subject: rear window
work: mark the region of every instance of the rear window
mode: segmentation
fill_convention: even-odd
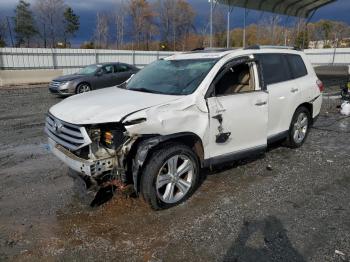
[[[304,76],[307,75],[307,70],[303,60],[300,55],[291,55],[289,54],[285,56],[287,59],[292,72],[293,78],[299,78]]]
[[[287,81],[293,78],[292,77],[286,58],[283,54],[260,54],[256,56],[260,59],[262,65],[263,73],[264,80],[267,85]]]

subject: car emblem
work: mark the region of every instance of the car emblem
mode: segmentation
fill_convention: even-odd
[[[63,126],[61,122],[57,120],[55,120],[54,123],[54,128],[55,132],[59,134],[60,133],[61,133]]]

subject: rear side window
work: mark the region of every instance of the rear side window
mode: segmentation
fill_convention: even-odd
[[[263,71],[263,74],[264,80],[267,85],[287,81],[293,78],[292,77],[286,58],[283,54],[257,54],[259,55],[255,55],[260,59]]]
[[[118,64],[117,68],[117,72],[126,72],[130,70],[130,67],[124,64]]]
[[[303,60],[300,55],[291,55],[289,54],[285,56],[287,59],[292,72],[293,78],[299,78],[304,76],[307,75],[307,70]]]

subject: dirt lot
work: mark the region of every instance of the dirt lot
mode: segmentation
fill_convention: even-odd
[[[331,112],[318,120],[317,126],[327,130],[313,129],[306,144],[300,149],[292,150],[282,147],[274,147],[262,157],[234,164],[212,172],[204,171],[208,175],[196,193],[185,203],[169,210],[154,212],[138,199],[117,197],[103,206],[93,209],[89,207],[88,200],[78,191],[71,178],[67,176],[67,168],[47,152],[46,139],[43,131],[44,115],[50,106],[61,100],[48,94],[45,88],[0,90],[0,260],[51,261],[103,261],[112,259],[119,261],[349,261],[350,247],[350,118],[340,120],[340,115]],[[335,111],[333,105],[326,111]]]

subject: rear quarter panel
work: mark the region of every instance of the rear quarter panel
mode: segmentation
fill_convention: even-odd
[[[319,89],[317,82],[318,78],[315,72],[314,68],[305,54],[304,53],[301,55],[303,59],[308,72],[308,75],[300,79],[299,85],[302,86],[303,94],[303,100],[306,102],[311,102],[313,105],[313,113],[312,118],[316,117],[320,112],[320,111],[322,104],[322,94]]]

